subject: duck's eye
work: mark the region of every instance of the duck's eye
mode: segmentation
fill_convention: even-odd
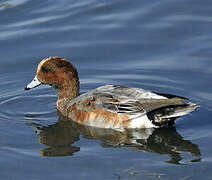
[[[41,68],[43,72],[47,72],[51,71],[51,69],[45,66],[44,66]]]

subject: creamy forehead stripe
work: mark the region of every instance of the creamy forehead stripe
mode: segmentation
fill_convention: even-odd
[[[45,58],[47,59],[43,59],[39,64],[37,70],[37,72],[39,72],[42,66],[46,61],[50,60],[50,58]]]
[[[48,61],[52,60],[53,58],[53,60],[57,59],[65,61],[67,61],[67,60],[58,56],[51,56],[53,57],[49,57],[47,58],[42,60],[39,64],[37,69],[37,73],[40,72],[41,68],[45,62],[46,63]]]

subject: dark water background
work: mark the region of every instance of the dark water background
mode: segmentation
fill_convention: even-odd
[[[7,0],[0,0],[0,155],[0,179],[32,179],[36,180],[57,179],[112,179],[116,180],[137,179],[200,180],[200,178],[206,180],[212,179],[212,109],[212,92],[211,88],[212,66],[212,0],[164,0],[160,1],[152,0],[62,0],[58,1],[52,0]],[[32,80],[38,63],[43,58],[56,55],[68,58],[78,68],[81,85],[81,92],[85,92],[105,84],[117,84],[144,88],[189,97],[192,101],[201,105],[201,109],[178,120],[175,128],[130,132],[126,135],[97,129],[89,129],[78,127],[64,120],[58,122],[59,116],[57,112],[55,103],[57,98],[55,90],[46,86],[40,87],[28,92],[24,92],[24,86]],[[140,138],[135,138],[136,132]]]

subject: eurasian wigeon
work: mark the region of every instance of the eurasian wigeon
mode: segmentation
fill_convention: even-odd
[[[56,57],[50,57],[42,60],[38,66],[35,78],[32,81],[25,89],[25,91],[43,84],[47,84],[57,89],[58,93],[57,108],[65,117],[69,118],[78,123],[86,125],[104,128],[117,128],[121,129],[126,128],[148,128],[169,126],[174,124],[174,120],[178,117],[187,114],[200,107],[193,103],[186,103],[182,102],[189,99],[186,98],[168,94],[158,93],[142,89],[123,86],[109,85],[102,86],[91,91],[80,95],[79,90],[79,82],[78,73],[75,67],[67,60],[63,58],[55,56]]]

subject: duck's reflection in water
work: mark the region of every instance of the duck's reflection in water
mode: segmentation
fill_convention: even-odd
[[[31,125],[36,128],[36,132],[38,136],[40,144],[47,145],[49,148],[41,149],[40,152],[41,156],[70,156],[79,151],[80,151],[80,147],[71,146],[72,144],[80,139],[80,134],[83,134],[83,137],[89,139],[96,139],[101,141],[101,146],[105,148],[130,148],[134,150],[134,151],[149,152],[160,154],[166,154],[170,156],[171,160],[166,162],[177,164],[181,164],[180,161],[182,160],[181,153],[186,152],[190,154],[195,157],[191,162],[197,162],[201,160],[200,155],[200,150],[198,145],[194,144],[188,140],[184,140],[176,131],[175,127],[168,128],[152,129],[141,129],[137,130],[133,129],[128,129],[121,131],[110,129],[106,129],[90,127],[77,124],[70,120],[65,119],[62,115],[59,115],[59,121],[53,125],[47,126],[43,126],[39,124],[33,123]]]

